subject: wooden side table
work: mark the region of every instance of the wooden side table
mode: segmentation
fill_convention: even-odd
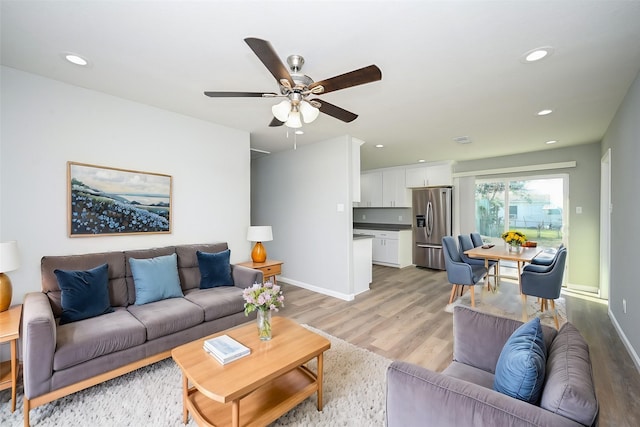
[[[281,274],[281,266],[283,263],[282,261],[274,260],[267,259],[264,263],[258,263],[251,261],[246,262],[237,264],[239,265],[250,268],[259,270],[263,272],[263,282],[268,278],[273,278],[273,283],[276,284],[276,275]]]
[[[16,394],[18,373],[17,352],[17,343],[19,336],[19,328],[22,312],[22,305],[17,305],[3,312],[0,312],[0,343],[4,343],[9,342],[11,347],[11,360],[0,363],[0,391],[11,387],[12,391],[12,401],[11,412],[15,412],[16,402]]]

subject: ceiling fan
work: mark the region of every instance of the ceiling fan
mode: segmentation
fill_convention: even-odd
[[[305,59],[299,55],[292,55],[287,58],[287,62],[291,71],[290,73],[277,55],[272,46],[268,41],[256,38],[244,38],[245,41],[274,77],[279,85],[280,93],[266,92],[240,92],[204,91],[205,95],[211,97],[279,97],[287,98],[272,107],[274,118],[269,125],[273,127],[285,125],[291,128],[298,128],[302,126],[302,122],[310,123],[316,119],[320,112],[348,123],[358,118],[356,114],[317,98],[309,99],[311,95],[319,95],[334,91],[381,80],[382,76],[381,71],[376,65],[372,65],[317,82],[301,72]]]

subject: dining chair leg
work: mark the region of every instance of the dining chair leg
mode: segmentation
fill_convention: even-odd
[[[452,303],[456,294],[456,293],[458,286],[459,285],[453,284],[449,302],[450,305]]]
[[[471,306],[475,308],[475,287],[473,286],[469,286],[469,290],[471,294]]]
[[[528,317],[526,305],[527,305],[526,296],[525,294],[521,294],[522,302],[522,321],[526,323],[528,319]]]
[[[552,309],[553,310],[554,320],[556,328],[557,329],[559,329],[559,323],[557,314],[557,310],[555,306],[555,302],[552,298],[552,300],[550,300]]]
[[[465,285],[459,285],[460,287],[460,291],[459,295],[462,296],[464,292],[464,289]]]

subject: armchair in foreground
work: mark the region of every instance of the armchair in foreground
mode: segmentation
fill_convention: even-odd
[[[405,361],[394,361],[387,370],[386,413],[388,427],[457,426],[527,426],[581,427],[597,425],[599,408],[595,392],[588,346],[578,330],[570,323],[565,323],[559,331],[542,325],[542,335],[546,350],[546,366],[544,382],[539,401],[533,404],[494,390],[494,382],[497,365],[506,343],[522,322],[479,312],[471,308],[458,306],[454,308],[453,321],[453,362],[441,373]]]

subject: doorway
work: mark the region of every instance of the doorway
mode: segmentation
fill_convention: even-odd
[[[601,186],[600,217],[600,267],[599,290],[599,298],[609,300],[610,276],[610,240],[611,196],[611,166],[610,162],[611,156],[611,150],[609,148],[601,160]]]

